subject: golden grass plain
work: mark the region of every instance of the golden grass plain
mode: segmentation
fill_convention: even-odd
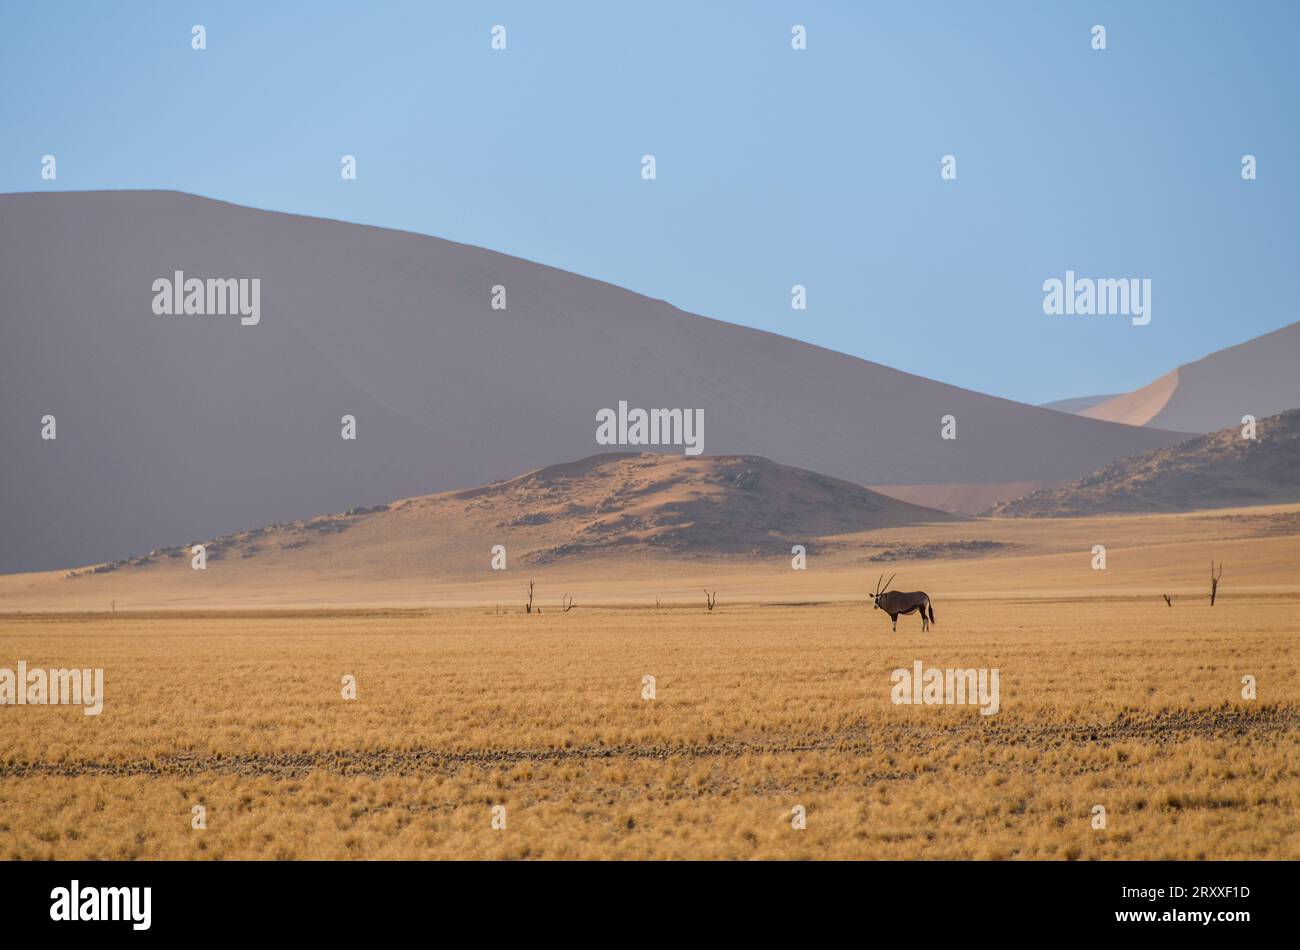
[[[0,614],[0,666],[104,667],[105,711],[91,718],[76,707],[0,707],[0,858],[644,858],[1263,859],[1300,857],[1300,598],[1294,509],[1268,509],[1266,523],[1197,515],[1039,522],[995,521],[891,531],[891,537],[1004,537],[1018,547],[1000,556],[886,564],[841,563],[819,577],[816,558],[802,577],[739,564],[678,564],[666,572],[607,559],[589,568],[592,595],[566,614],[551,604],[583,580],[583,571],[546,573],[540,616],[485,589],[479,606],[270,610],[262,607],[176,611],[30,612]],[[890,672],[917,659],[929,667],[999,668],[1001,711],[985,718],[975,707],[893,705]],[[938,623],[924,635],[915,616],[900,618],[898,631],[859,594],[886,567],[932,593]],[[1219,604],[1211,608],[1194,577],[1212,550],[1227,563]],[[1086,542],[1100,535],[1111,542],[1109,570],[1092,572]],[[713,613],[688,592],[707,583],[721,590]],[[343,675],[357,677],[358,699],[341,698]],[[192,806],[205,806],[207,829],[191,828]],[[642,699],[643,676],[656,676],[656,699]],[[1244,675],[1256,677],[1258,698],[1242,698]],[[492,828],[492,806],[505,806],[506,828]],[[806,808],[806,829],[792,828],[794,806]],[[1106,808],[1106,828],[1093,828],[1093,806]]]

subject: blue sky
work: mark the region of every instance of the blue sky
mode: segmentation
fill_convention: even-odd
[[[1298,320],[1293,283],[1300,258],[1298,151],[1300,5],[1285,3],[690,3],[532,3],[50,3],[0,7],[0,191],[171,188],[265,208],[402,228],[499,250],[618,284],[699,313],[784,334],[958,385],[1030,402],[1137,387],[1178,364]],[[1052,317],[1042,314],[1042,282],[1071,268],[1082,276],[1152,278],[1152,323],[1139,328],[1120,318]],[[57,156],[58,181],[40,180],[41,155]],[[1241,155],[1257,155],[1258,181],[1241,180]],[[340,179],[341,155],[357,155],[358,180]],[[793,283],[808,287],[808,310],[789,308]],[[490,50],[490,27],[507,26],[508,50]],[[790,27],[807,26],[808,50],[790,49]],[[940,180],[942,155],[957,156],[957,181]],[[658,180],[640,179],[642,154],[656,155]],[[190,27],[207,27],[207,50],[190,50]],[[1090,49],[1092,25],[1106,25],[1107,50]]]

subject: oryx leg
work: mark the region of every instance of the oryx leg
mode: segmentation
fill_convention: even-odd
[[[892,628],[896,633],[897,626],[897,622],[898,614],[890,614],[892,623]]]

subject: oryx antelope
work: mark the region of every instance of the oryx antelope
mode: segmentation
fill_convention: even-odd
[[[897,628],[897,617],[919,611],[921,615],[923,632],[928,631],[930,623],[935,622],[935,618],[929,595],[921,591],[905,592],[889,590],[883,593],[880,581],[883,577],[883,573],[878,580],[877,588],[873,598],[874,607],[885,611],[890,616],[895,632]],[[896,575],[895,573],[882,587],[888,587]]]

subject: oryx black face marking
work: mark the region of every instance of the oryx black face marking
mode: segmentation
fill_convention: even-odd
[[[879,578],[876,590],[873,596],[873,608],[883,609],[890,616],[895,632],[897,628],[897,617],[919,611],[921,616],[923,633],[928,631],[930,623],[936,622],[929,595],[921,591],[910,592],[890,591],[882,593],[882,585]],[[896,575],[891,575],[890,580],[883,585],[886,588]]]

